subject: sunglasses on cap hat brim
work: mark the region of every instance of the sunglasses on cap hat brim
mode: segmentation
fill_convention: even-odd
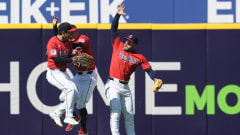
[[[136,45],[131,39],[125,38],[128,45]]]
[[[77,30],[76,28],[73,28],[67,31],[68,32],[73,32]]]

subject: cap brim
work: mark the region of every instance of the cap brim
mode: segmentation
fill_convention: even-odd
[[[127,37],[123,37],[123,38],[128,40],[134,43],[131,39]]]
[[[73,29],[68,30],[68,32],[72,32],[78,30],[75,28],[71,28]]]

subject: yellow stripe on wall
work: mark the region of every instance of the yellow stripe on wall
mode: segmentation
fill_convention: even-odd
[[[39,24],[33,23],[31,24],[0,24],[0,29],[41,29],[42,28],[42,24]]]
[[[119,24],[119,29],[137,29],[141,30],[145,29],[154,30],[206,30],[204,29],[211,30],[219,30],[224,29],[222,30],[229,29],[240,29],[240,23],[219,24],[202,23],[196,24],[172,24],[158,24],[144,23],[146,24],[138,23],[129,23],[125,24]],[[52,24],[37,24],[32,23],[34,24],[0,24],[0,29],[53,29]],[[74,24],[76,25],[78,29],[91,29],[106,30],[110,30],[111,26],[111,24]]]
[[[201,29],[203,30],[207,28],[207,26],[206,26],[207,24],[152,24],[152,30],[201,30]]]
[[[134,24],[133,23],[129,23],[127,24],[119,24],[118,29],[152,29],[152,24],[142,24],[138,23]],[[97,28],[101,30],[107,30],[111,29],[111,24],[98,24]]]

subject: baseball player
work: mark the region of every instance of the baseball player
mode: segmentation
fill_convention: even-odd
[[[109,78],[105,86],[105,90],[107,98],[110,102],[111,113],[110,118],[110,124],[112,135],[120,135],[119,130],[119,125],[120,115],[122,111],[124,116],[125,122],[125,128],[128,135],[135,135],[134,124],[133,105],[132,96],[128,84],[131,74],[135,71],[137,66],[141,66],[142,69],[147,72],[152,79],[155,80],[157,86],[155,90],[156,92],[160,88],[162,84],[162,80],[156,78],[153,71],[146,58],[142,54],[138,53],[135,49],[138,43],[138,38],[132,34],[127,37],[123,37],[126,41],[123,43],[120,39],[120,37],[117,31],[118,27],[118,22],[121,15],[127,15],[124,12],[125,6],[121,4],[118,8],[117,12],[112,23],[111,30],[111,34],[113,50],[110,68]]]
[[[62,91],[61,95],[59,97],[60,101],[62,101],[61,105],[53,112],[48,115],[54,120],[54,121],[57,125],[61,127],[63,126],[60,119],[60,116],[65,113],[65,116],[64,123],[75,125],[79,124],[73,117],[73,113],[74,103],[76,102],[78,93],[77,87],[66,72],[67,64],[68,63],[72,62],[72,58],[70,57],[72,52],[72,44],[68,41],[71,37],[72,36],[72,32],[76,30],[76,28],[74,28],[68,23],[62,23],[61,25],[60,23],[58,30],[58,34],[50,39],[47,45],[48,66],[47,71],[46,77],[49,83],[56,87]]]
[[[80,114],[81,129],[79,131],[79,135],[87,135],[88,133],[86,126],[87,122],[87,117],[88,113],[87,112],[86,105],[90,98],[97,83],[97,75],[95,71],[95,61],[93,60],[90,68],[79,67],[75,65],[75,67],[77,70],[77,72],[73,79],[73,80],[77,87],[79,91],[79,97],[76,104],[76,108],[79,110]],[[90,39],[85,35],[80,35],[77,29],[73,32],[73,33],[71,41],[73,45],[73,49],[74,48],[78,47],[79,52],[77,53],[86,53],[92,56],[93,56],[91,49]],[[53,18],[54,33],[57,33],[57,18]],[[75,125],[69,124],[68,124],[66,128],[66,131],[70,131],[73,127]],[[75,113],[75,120],[79,120],[79,119]],[[73,24],[72,27],[76,28],[75,24],[74,26]]]

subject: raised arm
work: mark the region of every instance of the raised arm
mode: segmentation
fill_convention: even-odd
[[[115,38],[119,35],[117,31],[118,27],[119,19],[121,15],[126,15],[126,13],[124,13],[125,8],[124,4],[121,4],[118,8],[117,13],[114,18],[112,22],[111,29],[111,37],[113,42]]]
[[[58,23],[58,17],[55,17],[54,15],[52,22],[53,26],[53,30],[55,37],[57,35],[58,31],[57,25]]]

